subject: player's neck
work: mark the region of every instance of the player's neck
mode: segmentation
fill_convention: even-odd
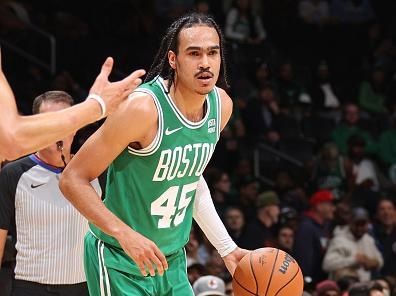
[[[54,167],[63,167],[65,166],[62,160],[60,152],[55,153],[52,151],[48,151],[44,149],[37,152],[36,154],[38,158],[47,164],[48,164]],[[65,160],[65,161],[67,164],[70,160],[70,153],[68,153],[64,152]]]
[[[194,92],[180,85],[176,85],[172,85],[169,93],[171,98],[179,110],[185,117],[191,121],[195,122],[199,121],[203,118],[205,114],[205,110],[204,105],[205,105],[206,95],[201,95]]]

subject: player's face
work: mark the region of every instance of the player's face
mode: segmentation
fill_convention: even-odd
[[[215,29],[204,25],[199,25],[182,29],[179,34],[179,40],[178,53],[176,54],[171,50],[168,56],[170,65],[175,70],[177,87],[184,89],[189,89],[193,92],[202,95],[208,94],[214,87],[217,81],[219,74],[221,61],[220,44],[219,37]]]

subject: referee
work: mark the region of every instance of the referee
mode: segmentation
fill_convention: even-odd
[[[70,135],[60,141],[21,159],[6,165],[0,173],[0,263],[2,256],[8,232],[16,236],[16,255],[15,278],[12,290],[12,296],[27,295],[53,296],[88,295],[83,266],[83,239],[88,229],[88,224],[86,220],[64,197],[58,188],[59,178],[64,166],[69,162],[71,157],[70,150],[74,135]],[[73,105],[73,100],[67,93],[59,91],[50,91],[41,95],[34,100],[33,107],[34,114],[63,110]],[[102,191],[96,178],[92,184],[100,196]]]

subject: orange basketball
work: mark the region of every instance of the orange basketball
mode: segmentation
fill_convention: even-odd
[[[300,267],[294,258],[284,251],[274,248],[262,248],[253,251],[244,256],[238,265],[235,271],[232,284],[235,296],[301,296],[303,293],[303,276]]]

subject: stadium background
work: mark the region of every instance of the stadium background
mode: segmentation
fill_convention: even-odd
[[[66,90],[78,101],[84,99],[100,65],[107,55],[115,58],[114,79],[123,77],[134,69],[141,68],[148,70],[158,47],[163,31],[172,20],[186,12],[194,10],[212,14],[223,29],[227,42],[226,49],[229,86],[228,91],[234,101],[234,114],[217,147],[214,157],[205,173],[216,207],[233,237],[242,247],[253,248],[270,245],[286,249],[301,262],[306,279],[306,290],[313,292],[316,284],[329,276],[322,269],[322,260],[335,228],[350,223],[350,210],[357,206],[366,208],[370,216],[369,231],[387,263],[396,259],[396,213],[394,207],[396,176],[396,46],[396,2],[391,0],[320,0],[204,1],[182,0],[50,1],[15,1],[1,0],[0,5],[0,41],[5,72],[15,92],[20,113],[31,114],[32,100],[42,92],[51,89]],[[188,247],[191,281],[198,275],[208,273],[222,276],[229,283],[229,279],[221,261],[198,230],[194,229]],[[333,193],[336,210],[332,219],[333,208],[319,214],[332,218],[323,223],[309,224],[317,205],[326,201],[328,192]],[[386,279],[391,290],[396,281],[396,268],[385,264],[383,268],[371,274],[372,279]],[[74,146],[75,151],[97,127],[99,122],[80,131]],[[337,278],[342,289],[355,278],[351,273]],[[385,213],[377,209],[383,197],[390,199],[390,209]],[[322,242],[319,247],[306,239],[313,226],[317,235],[311,239]],[[293,240],[281,239],[285,229]]]

